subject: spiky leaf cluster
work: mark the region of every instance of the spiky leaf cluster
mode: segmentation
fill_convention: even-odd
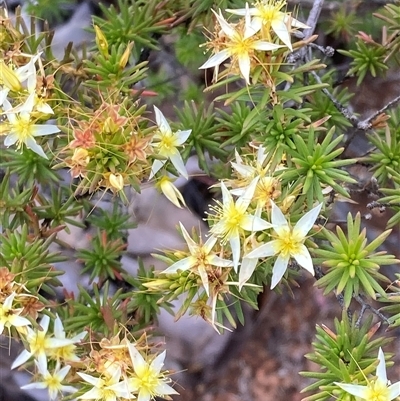
[[[369,72],[373,77],[384,76],[389,67],[386,62],[386,48],[374,42],[371,44],[366,44],[363,40],[359,39],[356,43],[356,49],[350,50],[337,50],[342,54],[352,59],[350,63],[350,70],[348,71],[348,75],[357,75],[357,84],[359,86]]]
[[[308,206],[311,207],[315,198],[322,202],[324,197],[322,190],[328,186],[332,187],[335,191],[347,197],[349,196],[347,192],[342,186],[342,182],[355,183],[355,180],[350,177],[346,171],[340,168],[355,162],[351,159],[337,159],[345,149],[338,147],[343,138],[343,134],[334,138],[334,129],[329,130],[321,143],[318,142],[318,138],[315,134],[315,130],[312,127],[305,138],[299,135],[293,135],[293,142],[295,145],[295,150],[286,145],[287,152],[290,156],[288,169],[278,171],[278,175],[284,184],[290,182],[294,182],[294,186],[302,186],[302,194],[306,195]]]
[[[324,268],[327,268],[325,275],[316,282],[317,286],[324,288],[324,295],[333,290],[338,294],[344,293],[344,300],[346,308],[350,305],[353,295],[358,295],[364,293],[373,299],[376,299],[376,293],[385,296],[385,292],[379,282],[386,283],[390,281],[384,275],[379,272],[380,266],[400,263],[393,255],[386,255],[385,252],[376,252],[376,250],[386,239],[390,234],[392,230],[383,231],[379,236],[369,243],[366,235],[366,229],[361,229],[361,215],[358,213],[355,218],[349,213],[347,216],[347,236],[341,226],[336,226],[336,234],[324,228],[322,230],[324,237],[328,240],[329,244],[323,244],[320,249],[315,249],[315,254],[318,256],[314,263],[321,263]]]
[[[367,375],[376,370],[376,356],[378,348],[389,342],[390,338],[385,338],[379,337],[375,339],[372,338],[380,324],[372,325],[372,318],[368,319],[360,326],[355,316],[351,319],[347,316],[344,310],[341,320],[335,319],[334,323],[335,329],[334,331],[324,325],[320,326],[316,325],[316,340],[312,343],[313,351],[305,357],[319,366],[319,371],[315,372],[300,372],[302,376],[317,380],[302,390],[302,392],[313,392],[314,394],[303,399],[303,401],[321,401],[331,399],[332,395],[337,397],[341,392],[333,382],[352,382],[365,383]],[[353,401],[354,397],[348,398]]]

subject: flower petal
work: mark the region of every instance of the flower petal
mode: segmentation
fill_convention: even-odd
[[[232,14],[241,16],[245,16],[247,11],[250,15],[253,15],[257,13],[257,9],[255,8],[246,8],[242,9],[226,9],[224,10]]]
[[[205,252],[207,255],[210,253],[217,241],[217,237],[211,235],[207,240],[203,246],[203,248]]]
[[[145,370],[147,366],[147,365],[143,357],[132,343],[128,343],[128,346],[129,352],[132,362],[133,367],[136,374],[140,377]]]
[[[41,136],[53,134],[59,132],[60,132],[60,130],[57,126],[53,125],[45,125],[41,124],[43,125],[32,125],[31,128],[32,136]]]
[[[252,47],[255,49],[264,51],[268,51],[275,50],[279,48],[281,48],[284,46],[264,41],[256,41],[258,42],[254,42]]]
[[[184,163],[181,156],[177,150],[176,153],[174,153],[170,155],[170,159],[172,163],[176,169],[181,175],[187,179],[188,179],[188,174],[185,167]]]
[[[259,176],[258,176],[256,177],[255,177],[247,188],[243,195],[239,198],[238,199],[236,204],[243,212],[247,209],[252,200],[255,190],[259,180]]]
[[[17,135],[13,133],[11,133],[5,138],[4,143],[4,145],[8,147],[15,144],[18,140],[19,139]]]
[[[258,258],[251,258],[243,257],[239,272],[239,290],[241,290],[243,286],[251,276],[253,273],[256,267],[258,260]]]
[[[221,181],[221,182],[222,202],[224,206],[228,206],[231,203],[233,203],[233,198],[231,194],[227,188],[223,181]]]
[[[292,255],[295,259],[299,265],[308,271],[313,275],[315,274],[314,270],[311,256],[307,248],[304,244],[301,244],[300,247],[301,251],[298,253]]]
[[[159,129],[162,133],[170,133],[172,132],[169,124],[165,118],[162,112],[155,106],[153,106],[154,108],[156,118],[156,122]]]
[[[279,207],[271,200],[272,209],[271,210],[271,221],[273,225],[278,226],[287,226],[288,228],[288,224],[286,219]]]
[[[240,240],[239,235],[237,232],[236,235],[232,235],[232,236],[229,241],[231,246],[232,254],[233,265],[235,272],[237,272],[240,256]]]
[[[65,333],[63,325],[61,320],[57,314],[54,322],[54,326],[53,330],[55,337],[61,339],[65,339]]]
[[[151,397],[151,395],[149,391],[142,387],[139,392],[138,396],[137,397],[137,401],[149,401]]]
[[[284,21],[280,19],[276,19],[271,22],[271,27],[276,34],[287,47],[292,51],[291,39],[289,34],[288,29]]]
[[[242,223],[240,227],[245,230],[253,232],[255,231],[259,231],[267,229],[273,227],[273,225],[259,217],[250,215],[244,215]]]
[[[209,297],[209,285],[208,274],[204,266],[199,266],[198,269],[198,274],[199,274],[204,288],[208,297]]]
[[[159,374],[164,364],[164,361],[166,356],[166,352],[165,350],[160,354],[151,362],[150,366],[153,371],[154,374],[157,375]]]
[[[273,274],[272,276],[270,289],[273,289],[281,280],[285,273],[287,269],[289,258],[288,256],[282,257],[284,256],[279,255],[277,258],[273,267]]]
[[[303,29],[307,29],[311,27],[307,25],[294,18],[289,15],[285,15],[284,22],[286,23],[290,22],[290,25],[293,27]]]
[[[383,352],[381,348],[379,348],[378,355],[379,363],[377,367],[376,374],[376,376],[386,384],[388,380],[387,379],[386,368],[385,357]]]
[[[16,327],[20,327],[24,326],[31,325],[31,322],[26,318],[25,317],[14,314],[15,315],[10,315],[8,318],[9,323],[13,326]]]
[[[20,366],[24,363],[29,360],[32,355],[33,354],[26,350],[23,350],[20,355],[16,358],[11,367],[11,369],[13,369]]]
[[[278,241],[274,240],[261,245],[253,250],[248,254],[245,256],[248,258],[256,258],[267,257],[275,255],[277,253],[277,249]]]
[[[246,54],[240,54],[238,55],[238,59],[239,69],[241,73],[247,84],[250,84],[250,58],[248,53],[244,53]]]
[[[185,271],[191,268],[196,265],[197,260],[193,257],[191,256],[180,260],[176,262],[170,266],[165,270],[162,272],[167,274],[170,273],[175,273],[179,270],[181,271]]]
[[[99,386],[101,379],[97,377],[94,377],[82,372],[76,372],[78,375],[79,376],[88,383],[92,385],[93,386]]]
[[[400,394],[400,381],[395,383],[390,386],[389,387],[389,400],[395,400]]]
[[[188,246],[189,250],[192,255],[197,251],[198,247],[198,245],[190,236],[181,222],[179,222],[182,233],[183,236]]]
[[[296,235],[301,235],[301,237],[305,237],[310,230],[314,224],[321,210],[323,204],[321,203],[312,209],[303,216],[296,224],[293,230],[293,234]]]
[[[0,106],[2,106],[7,97],[9,90],[9,89],[4,87],[1,91],[0,89]]]
[[[155,159],[151,168],[151,173],[149,177],[149,179],[150,181],[161,168],[162,168],[166,161],[164,160]]]
[[[175,135],[177,139],[176,141],[176,145],[182,145],[189,137],[192,131],[190,128],[189,130],[179,131],[176,132]]]
[[[219,14],[217,14],[214,10],[210,10],[213,12],[219,23],[223,32],[230,38],[231,38],[236,35],[236,31],[235,30],[224,18],[221,13],[221,10],[219,10]]]
[[[225,259],[222,258],[214,254],[210,255],[209,254],[206,258],[207,263],[214,266],[221,267],[229,267],[233,266],[233,262],[231,260]]]
[[[160,383],[155,387],[155,391],[161,396],[165,395],[178,394],[180,393],[176,392],[171,386],[170,387],[167,383],[163,382],[161,383]]]
[[[37,154],[42,157],[46,159],[48,159],[48,158],[41,146],[37,144],[33,137],[28,137],[26,140],[26,145],[28,149],[30,149]]]
[[[209,59],[201,66],[200,65],[199,69],[206,69],[218,66],[219,65],[231,56],[231,53],[229,49],[225,49],[215,54]]]
[[[254,31],[257,32],[261,30],[263,23],[263,19],[261,17],[257,16],[256,16],[252,19],[251,24],[252,26]]]
[[[20,388],[24,390],[33,389],[44,389],[48,387],[48,384],[44,382],[36,382],[34,383],[30,383],[26,385],[21,386]]]
[[[368,391],[368,387],[359,385],[343,383],[339,383],[335,382],[334,384],[335,384],[345,391],[352,395],[365,399],[367,399]]]

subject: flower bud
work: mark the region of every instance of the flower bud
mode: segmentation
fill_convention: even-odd
[[[96,43],[99,50],[103,55],[103,56],[107,57],[109,56],[108,49],[108,44],[107,40],[105,36],[101,30],[97,25],[94,25],[95,32],[96,36]]]
[[[9,67],[5,64],[3,60],[0,60],[0,83],[2,84],[13,91],[18,92],[22,90],[22,86],[20,81],[18,77],[14,71]]]
[[[124,180],[121,174],[115,174],[111,173],[109,177],[109,182],[112,188],[118,191],[122,190],[124,186]]]
[[[163,176],[156,185],[161,189],[162,192],[167,198],[170,201],[176,206],[179,208],[182,208],[182,205],[186,206],[184,199],[182,195],[178,189],[174,186],[171,179],[166,176]]]
[[[119,62],[119,65],[120,69],[126,68],[125,67],[129,59],[133,45],[133,42],[129,42]]]

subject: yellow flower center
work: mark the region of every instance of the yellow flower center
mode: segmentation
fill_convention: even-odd
[[[281,254],[282,257],[287,257],[291,255],[299,254],[301,251],[301,245],[303,244],[304,238],[297,235],[288,227],[279,227],[275,229],[278,235],[276,248],[276,252]]]
[[[370,382],[367,387],[365,394],[365,399],[368,401],[389,401],[389,389],[386,384],[383,381],[378,379],[374,382]]]
[[[29,342],[29,344],[31,348],[31,353],[35,355],[37,355],[40,351],[44,351],[46,348],[46,337],[45,333],[41,332],[38,332],[33,340],[34,341]]]
[[[253,44],[255,40],[252,37],[245,39],[238,35],[234,35],[236,36],[232,42],[231,43],[227,43],[227,45],[230,50],[231,54],[238,57],[239,58],[242,56],[249,55],[253,50]]]
[[[49,389],[58,390],[62,389],[61,388],[61,384],[60,381],[57,377],[50,375],[47,377],[46,377],[44,381]]]
[[[282,19],[282,14],[284,14],[280,11],[286,3],[286,0],[277,1],[275,0],[271,0],[266,3],[265,2],[259,2],[259,3],[255,5],[259,13],[259,16],[263,19],[264,23],[273,22],[271,21]]]
[[[177,145],[175,136],[170,134],[166,134],[162,135],[161,139],[158,145],[159,149],[159,153],[164,156],[167,156],[174,152]]]
[[[140,372],[140,376],[138,376],[133,379],[134,385],[134,386],[147,392],[153,396],[157,395],[155,389],[158,385],[160,381],[159,375],[155,374],[154,370],[148,366],[144,368],[142,372]]]
[[[229,206],[225,208],[222,219],[220,219],[224,221],[224,231],[226,239],[228,239],[235,235],[242,224],[244,216],[244,213],[232,202]]]
[[[197,267],[200,267],[205,268],[209,265],[208,260],[208,255],[206,251],[205,251],[203,247],[199,247],[196,251],[194,256],[196,259],[197,263]]]
[[[105,401],[112,400],[116,399],[116,394],[114,390],[106,389],[100,389],[101,397],[100,399]]]
[[[19,142],[25,142],[27,138],[32,136],[32,125],[29,119],[21,118],[17,118],[17,120],[15,124],[13,124],[13,128],[17,134],[19,139]]]

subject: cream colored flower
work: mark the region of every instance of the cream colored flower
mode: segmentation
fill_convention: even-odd
[[[23,309],[14,309],[13,304],[16,294],[17,293],[13,292],[5,299],[2,305],[0,303],[0,336],[3,332],[4,328],[17,327],[21,327],[31,325],[30,321],[24,317],[19,315]]]
[[[177,171],[187,179],[188,175],[179,151],[177,147],[182,145],[187,140],[191,133],[191,130],[173,132],[170,127],[170,126],[162,113],[158,108],[154,106],[158,130],[154,136],[155,142],[151,145],[157,150],[157,154],[163,157],[163,160],[156,159],[153,163],[149,179],[153,178],[154,176],[161,168],[165,163],[167,159],[170,159]]]
[[[243,15],[249,14],[253,17],[251,23],[251,27],[255,33],[261,31],[261,36],[267,40],[271,40],[270,30],[272,30],[286,46],[293,51],[290,37],[291,27],[305,29],[310,27],[293,18],[289,13],[280,11],[286,4],[286,0],[261,0],[254,3],[254,8],[246,9],[239,9],[235,10],[233,9],[225,10],[233,14],[239,15]]]
[[[42,377],[42,381],[31,383],[20,387],[25,390],[32,389],[48,389],[50,401],[57,401],[59,394],[64,392],[69,393],[73,393],[77,391],[74,387],[67,385],[63,385],[62,383],[70,370],[72,366],[68,365],[61,368],[59,363],[51,374],[46,366],[41,366],[40,364],[36,363],[39,372]]]
[[[114,366],[112,370],[109,366],[109,374],[106,374],[101,377],[95,377],[82,372],[77,372],[78,375],[86,382],[93,386],[91,389],[77,398],[82,400],[113,401],[119,401],[121,398],[126,399],[130,399],[134,398],[129,389],[128,383],[124,380],[120,382],[121,374],[121,368]]]
[[[277,49],[283,46],[281,46],[261,40],[253,35],[256,33],[250,22],[250,15],[245,12],[245,24],[243,25],[234,26],[225,20],[220,11],[219,14],[212,10],[217,19],[218,22],[223,33],[226,37],[225,44],[226,48],[220,50],[201,66],[200,69],[205,69],[213,67],[217,67],[223,62],[229,58],[232,58],[231,63],[238,66],[241,73],[247,84],[250,84],[251,59],[253,58],[255,50],[265,51],[269,51]]]
[[[217,241],[217,237],[210,236],[204,244],[197,244],[190,236],[184,227],[181,222],[180,224],[181,231],[189,249],[190,256],[178,261],[162,272],[165,273],[174,273],[178,271],[185,271],[191,269],[195,271],[200,277],[207,294],[209,296],[209,289],[208,272],[211,266],[226,267],[234,266],[231,260],[223,259],[214,253],[211,252]]]
[[[33,92],[27,99],[24,104],[15,109],[13,109],[7,98],[3,101],[3,108],[9,123],[4,123],[6,128],[5,134],[8,134],[4,141],[4,145],[8,147],[17,143],[17,149],[20,149],[24,145],[39,155],[47,159],[47,156],[40,145],[36,144],[35,137],[48,135],[56,133],[60,131],[58,127],[54,125],[44,125],[36,124],[31,114],[34,106],[35,95]]]
[[[223,199],[221,207],[215,208],[217,214],[211,218],[217,220],[211,229],[211,233],[220,238],[225,242],[229,242],[231,247],[232,252],[233,264],[235,271],[237,271],[241,252],[240,237],[247,231],[252,232],[264,230],[272,227],[272,225],[259,217],[246,212],[252,200],[258,181],[258,176],[251,183],[243,194],[235,202],[231,194],[222,181],[221,186]]]
[[[172,387],[168,385],[169,379],[165,377],[161,370],[163,366],[166,353],[165,351],[156,357],[149,363],[147,362],[133,344],[129,343],[128,346],[134,372],[134,376],[128,379],[131,393],[137,394],[137,401],[148,401],[157,397],[162,397],[174,394],[178,394]]]
[[[62,339],[54,338],[47,333],[48,331],[50,320],[50,316],[44,315],[40,322],[41,329],[36,329],[34,330],[29,327],[26,328],[27,332],[25,340],[30,350],[25,349],[16,359],[10,368],[13,369],[20,366],[26,362],[33,356],[36,360],[41,367],[47,366],[47,358],[50,350],[61,347],[67,346],[74,343],[74,341],[70,339]]]
[[[305,214],[296,224],[293,228],[288,223],[278,206],[271,200],[272,209],[271,214],[271,219],[275,233],[275,239],[258,247],[245,256],[248,258],[258,258],[278,255],[273,268],[273,273],[271,283],[272,290],[281,280],[287,268],[289,260],[292,256],[296,260],[299,265],[314,275],[314,270],[311,256],[307,248],[304,244],[307,234],[312,227],[320,212],[322,205],[321,203]]]
[[[186,207],[186,204],[183,197],[181,193],[176,187],[173,183],[174,180],[166,176],[163,176],[157,181],[156,186],[159,188],[169,201],[179,208],[182,208],[182,205]]]

